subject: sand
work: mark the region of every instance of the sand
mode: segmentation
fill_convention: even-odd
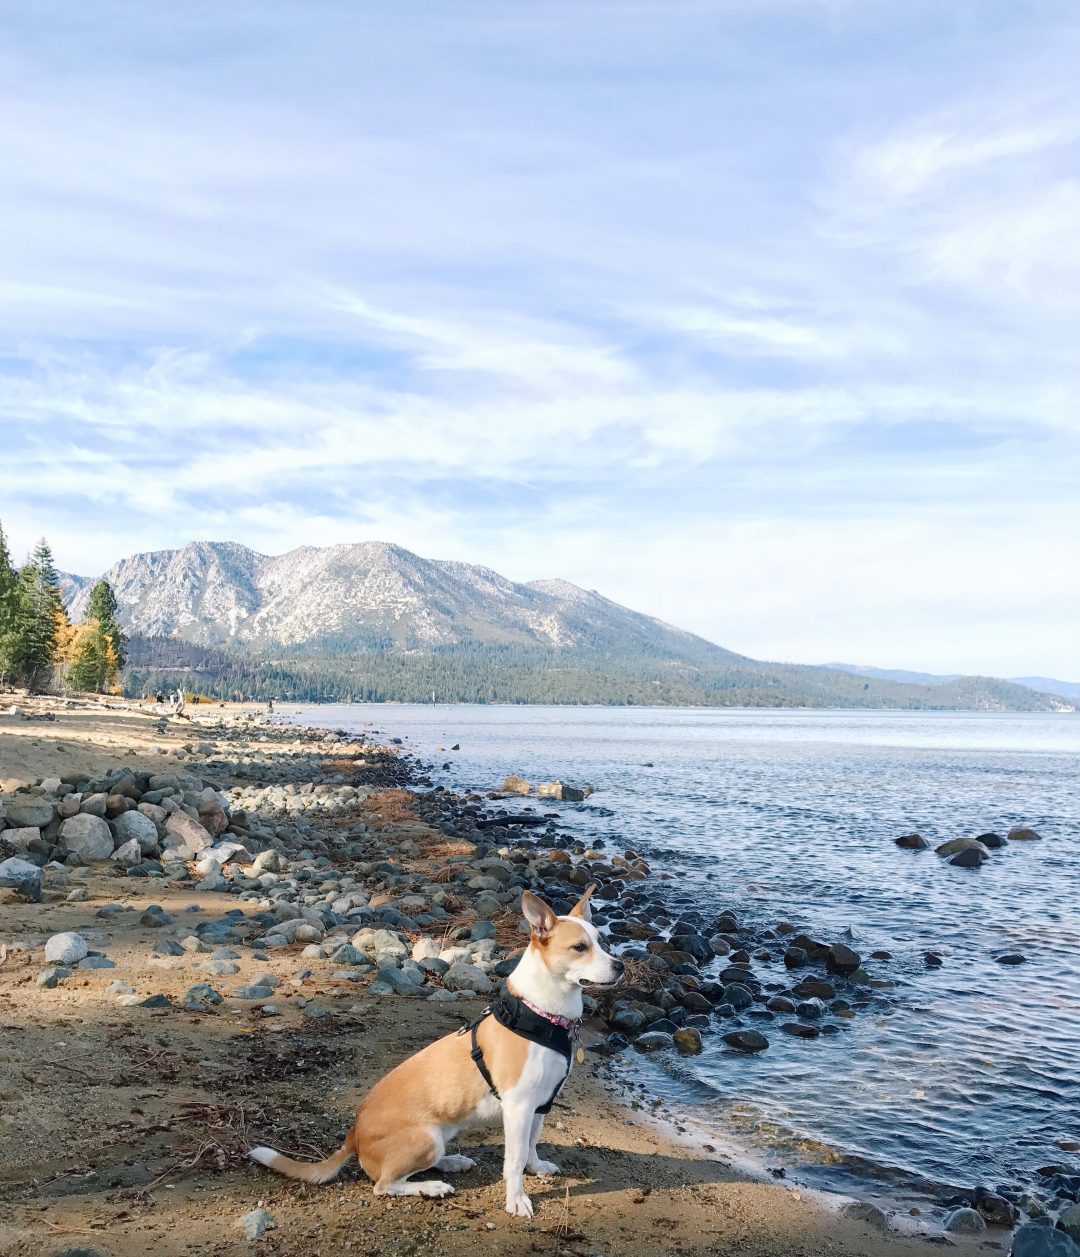
[[[315,1188],[286,1180],[244,1160],[245,1147],[263,1142],[303,1157],[318,1157],[339,1146],[365,1089],[406,1054],[458,1026],[480,1006],[372,997],[353,982],[327,980],[327,965],[305,980],[298,946],[259,959],[244,949],[235,977],[209,978],[198,966],[204,955],[151,959],[152,944],[177,932],[140,925],[140,910],[157,902],[181,925],[218,916],[238,904],[234,897],[137,882],[97,870],[85,878],[89,900],[70,904],[58,893],[37,906],[0,894],[0,1029],[0,1255],[38,1257],[82,1247],[115,1257],[276,1254],[282,1257],[342,1257],[360,1254],[656,1254],[738,1254],[742,1257],[924,1257],[932,1250],[924,1238],[883,1233],[837,1214],[841,1202],[789,1184],[753,1181],[699,1139],[677,1139],[630,1104],[620,1082],[629,1069],[588,1054],[548,1121],[545,1156],[562,1164],[562,1178],[526,1180],[537,1214],[530,1223],[502,1212],[500,1132],[471,1136],[459,1144],[479,1165],[454,1179],[458,1194],[445,1200],[377,1199],[355,1163],[337,1183]],[[0,782],[37,777],[74,765],[97,771],[118,761],[157,767],[176,760],[154,752],[198,737],[197,729],[158,734],[156,717],[134,710],[66,709],[54,703],[57,723],[0,720]],[[142,995],[178,996],[195,981],[209,980],[225,994],[269,970],[278,978],[277,1016],[264,1017],[249,1003],[231,998],[209,1013],[119,1007],[105,988],[119,976]],[[36,986],[45,938],[61,930],[78,930],[118,968],[80,972],[53,991]],[[256,1242],[244,1238],[235,1220],[262,1203],[277,1225]],[[122,901],[136,910],[111,920],[96,916],[101,904]],[[331,1015],[314,1021],[310,1008],[325,1008]]]

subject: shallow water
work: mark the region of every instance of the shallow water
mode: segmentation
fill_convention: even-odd
[[[755,1058],[736,1055],[713,1036],[700,1057],[671,1064],[660,1085],[707,1126],[744,1137],[812,1181],[831,1186],[878,1186],[893,1195],[919,1197],[945,1187],[1018,1181],[1042,1163],[1068,1161],[1056,1145],[1080,1134],[1080,715],[412,706],[358,706],[302,708],[305,722],[356,729],[371,723],[431,763],[453,763],[436,781],[490,789],[511,771],[530,779],[593,783],[598,792],[581,807],[559,805],[573,834],[648,851],[654,867],[672,871],[704,911],[733,907],[741,918],[771,923],[785,918],[829,937],[849,928],[861,954],[886,948],[895,959],[869,963],[874,975],[896,981],[834,1037],[805,1042],[770,1033],[771,1049]],[[1010,845],[979,870],[953,869],[932,853],[896,849],[894,837],[916,829],[931,843],[1024,823],[1035,827],[1045,841]],[[1012,969],[995,963],[994,956],[1019,950],[1028,962]],[[930,948],[944,957],[942,969],[927,970],[921,957]],[[754,963],[762,979],[786,976]]]

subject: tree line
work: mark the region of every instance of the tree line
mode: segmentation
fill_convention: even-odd
[[[119,678],[125,663],[125,638],[117,621],[117,603],[110,585],[102,579],[92,588],[85,617],[79,625],[72,625],[65,609],[51,549],[43,537],[20,568],[13,565],[4,530],[0,524],[0,685],[22,685],[31,693],[66,688],[103,693],[117,691]]]

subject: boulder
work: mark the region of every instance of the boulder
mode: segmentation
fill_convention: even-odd
[[[17,857],[11,857],[0,862],[0,887],[12,888],[21,897],[31,902],[40,902],[42,895],[42,882],[43,876],[41,868],[27,861]]]
[[[944,858],[951,857],[969,851],[976,851],[983,859],[989,858],[990,852],[983,844],[972,838],[957,838],[941,844],[935,848],[935,853]]]
[[[762,1034],[753,1030],[731,1031],[722,1036],[724,1042],[739,1051],[750,1054],[756,1053],[765,1050],[769,1047],[769,1040]]]
[[[212,845],[211,837],[204,827],[182,811],[170,815],[165,825],[167,836],[164,844],[166,848],[173,850],[184,859],[192,859]]]
[[[834,943],[829,949],[827,964],[829,972],[842,975],[851,975],[861,966],[861,958],[858,953],[843,943]]]
[[[852,1201],[842,1207],[840,1211],[841,1215],[852,1220],[869,1226],[878,1231],[885,1232],[890,1230],[888,1218],[882,1209],[870,1202],[862,1201]]]
[[[114,848],[114,840],[108,825],[104,819],[88,813],[81,813],[64,821],[60,828],[60,841],[65,848],[87,862],[109,859]]]
[[[45,828],[52,821],[54,813],[54,804],[37,796],[17,795],[5,799],[5,809],[8,826],[15,829],[28,827]]]
[[[956,867],[971,868],[979,868],[987,857],[973,847],[959,852],[947,860],[949,864]]]
[[[1059,1216],[1057,1225],[1063,1231],[1075,1242],[1080,1243],[1080,1202],[1068,1206]]]
[[[643,1029],[646,1023],[645,1015],[640,1010],[629,1007],[624,1007],[616,1010],[608,1019],[608,1024],[615,1030],[628,1035],[635,1034]]]
[[[137,840],[132,838],[117,848],[112,854],[111,859],[124,866],[129,868],[142,863],[143,853]]]
[[[530,795],[532,789],[531,784],[523,778],[512,774],[504,779],[501,788],[501,792],[524,796]]]
[[[115,818],[113,825],[117,843],[124,844],[132,840],[136,841],[143,854],[153,854],[159,849],[157,826],[151,818],[139,810],[130,810]]]
[[[979,1234],[986,1231],[986,1223],[981,1214],[973,1208],[956,1208],[946,1215],[943,1223],[945,1231],[962,1234]]]
[[[73,965],[84,959],[89,953],[88,943],[80,934],[73,932],[65,932],[51,936],[45,944],[44,958],[47,963],[62,965]]]
[[[672,1036],[676,1048],[681,1055],[699,1055],[703,1046],[701,1032],[693,1027],[683,1027],[676,1030]]]
[[[1032,828],[1025,826],[1014,826],[1008,832],[1007,838],[1009,842],[1030,841],[1038,841],[1042,839],[1042,836]]]
[[[582,802],[590,792],[587,788],[580,788],[569,785],[558,779],[553,782],[540,784],[537,788],[538,797],[551,798],[563,801]]]
[[[671,1034],[661,1031],[649,1031],[635,1038],[633,1045],[636,1050],[642,1053],[650,1053],[670,1049],[675,1045]]]
[[[1005,847],[1008,844],[1006,838],[994,832],[988,832],[978,835],[976,840],[980,842],[989,849],[997,849]]]
[[[912,833],[895,838],[895,844],[901,848],[911,850],[923,850],[927,849],[929,844],[918,833]]]
[[[1035,1223],[1027,1223],[1019,1228],[1013,1236],[1011,1257],[1080,1257],[1080,1245],[1064,1231]]]
[[[3,830],[3,836],[4,840],[20,850],[25,851],[29,848],[31,843],[38,841],[41,837],[41,831],[37,826],[13,828]]]
[[[494,983],[481,969],[462,960],[456,960],[443,976],[442,981],[446,988],[453,991],[464,990],[471,990],[480,994],[486,994],[494,990]]]

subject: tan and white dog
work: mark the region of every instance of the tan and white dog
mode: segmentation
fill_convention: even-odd
[[[507,1213],[531,1218],[534,1208],[524,1189],[524,1174],[551,1175],[559,1173],[558,1165],[539,1159],[537,1149],[544,1118],[537,1110],[554,1096],[570,1067],[561,1052],[522,1037],[489,1015],[476,1026],[476,1039],[495,1090],[491,1091],[472,1056],[470,1036],[451,1032],[401,1063],[373,1087],[361,1104],[352,1130],[339,1150],[321,1162],[303,1164],[264,1146],[250,1149],[250,1158],[284,1175],[311,1183],[328,1183],[354,1155],[374,1184],[375,1195],[442,1197],[454,1191],[445,1181],[410,1182],[411,1175],[433,1169],[449,1174],[467,1171],[476,1164],[470,1157],[446,1154],[447,1145],[460,1131],[502,1120],[504,1132],[504,1177]],[[582,986],[614,986],[624,965],[604,951],[588,906],[592,885],[568,915],[561,917],[529,891],[522,896],[522,911],[530,927],[530,944],[507,981],[509,992],[551,1021],[577,1022],[583,1013]]]

